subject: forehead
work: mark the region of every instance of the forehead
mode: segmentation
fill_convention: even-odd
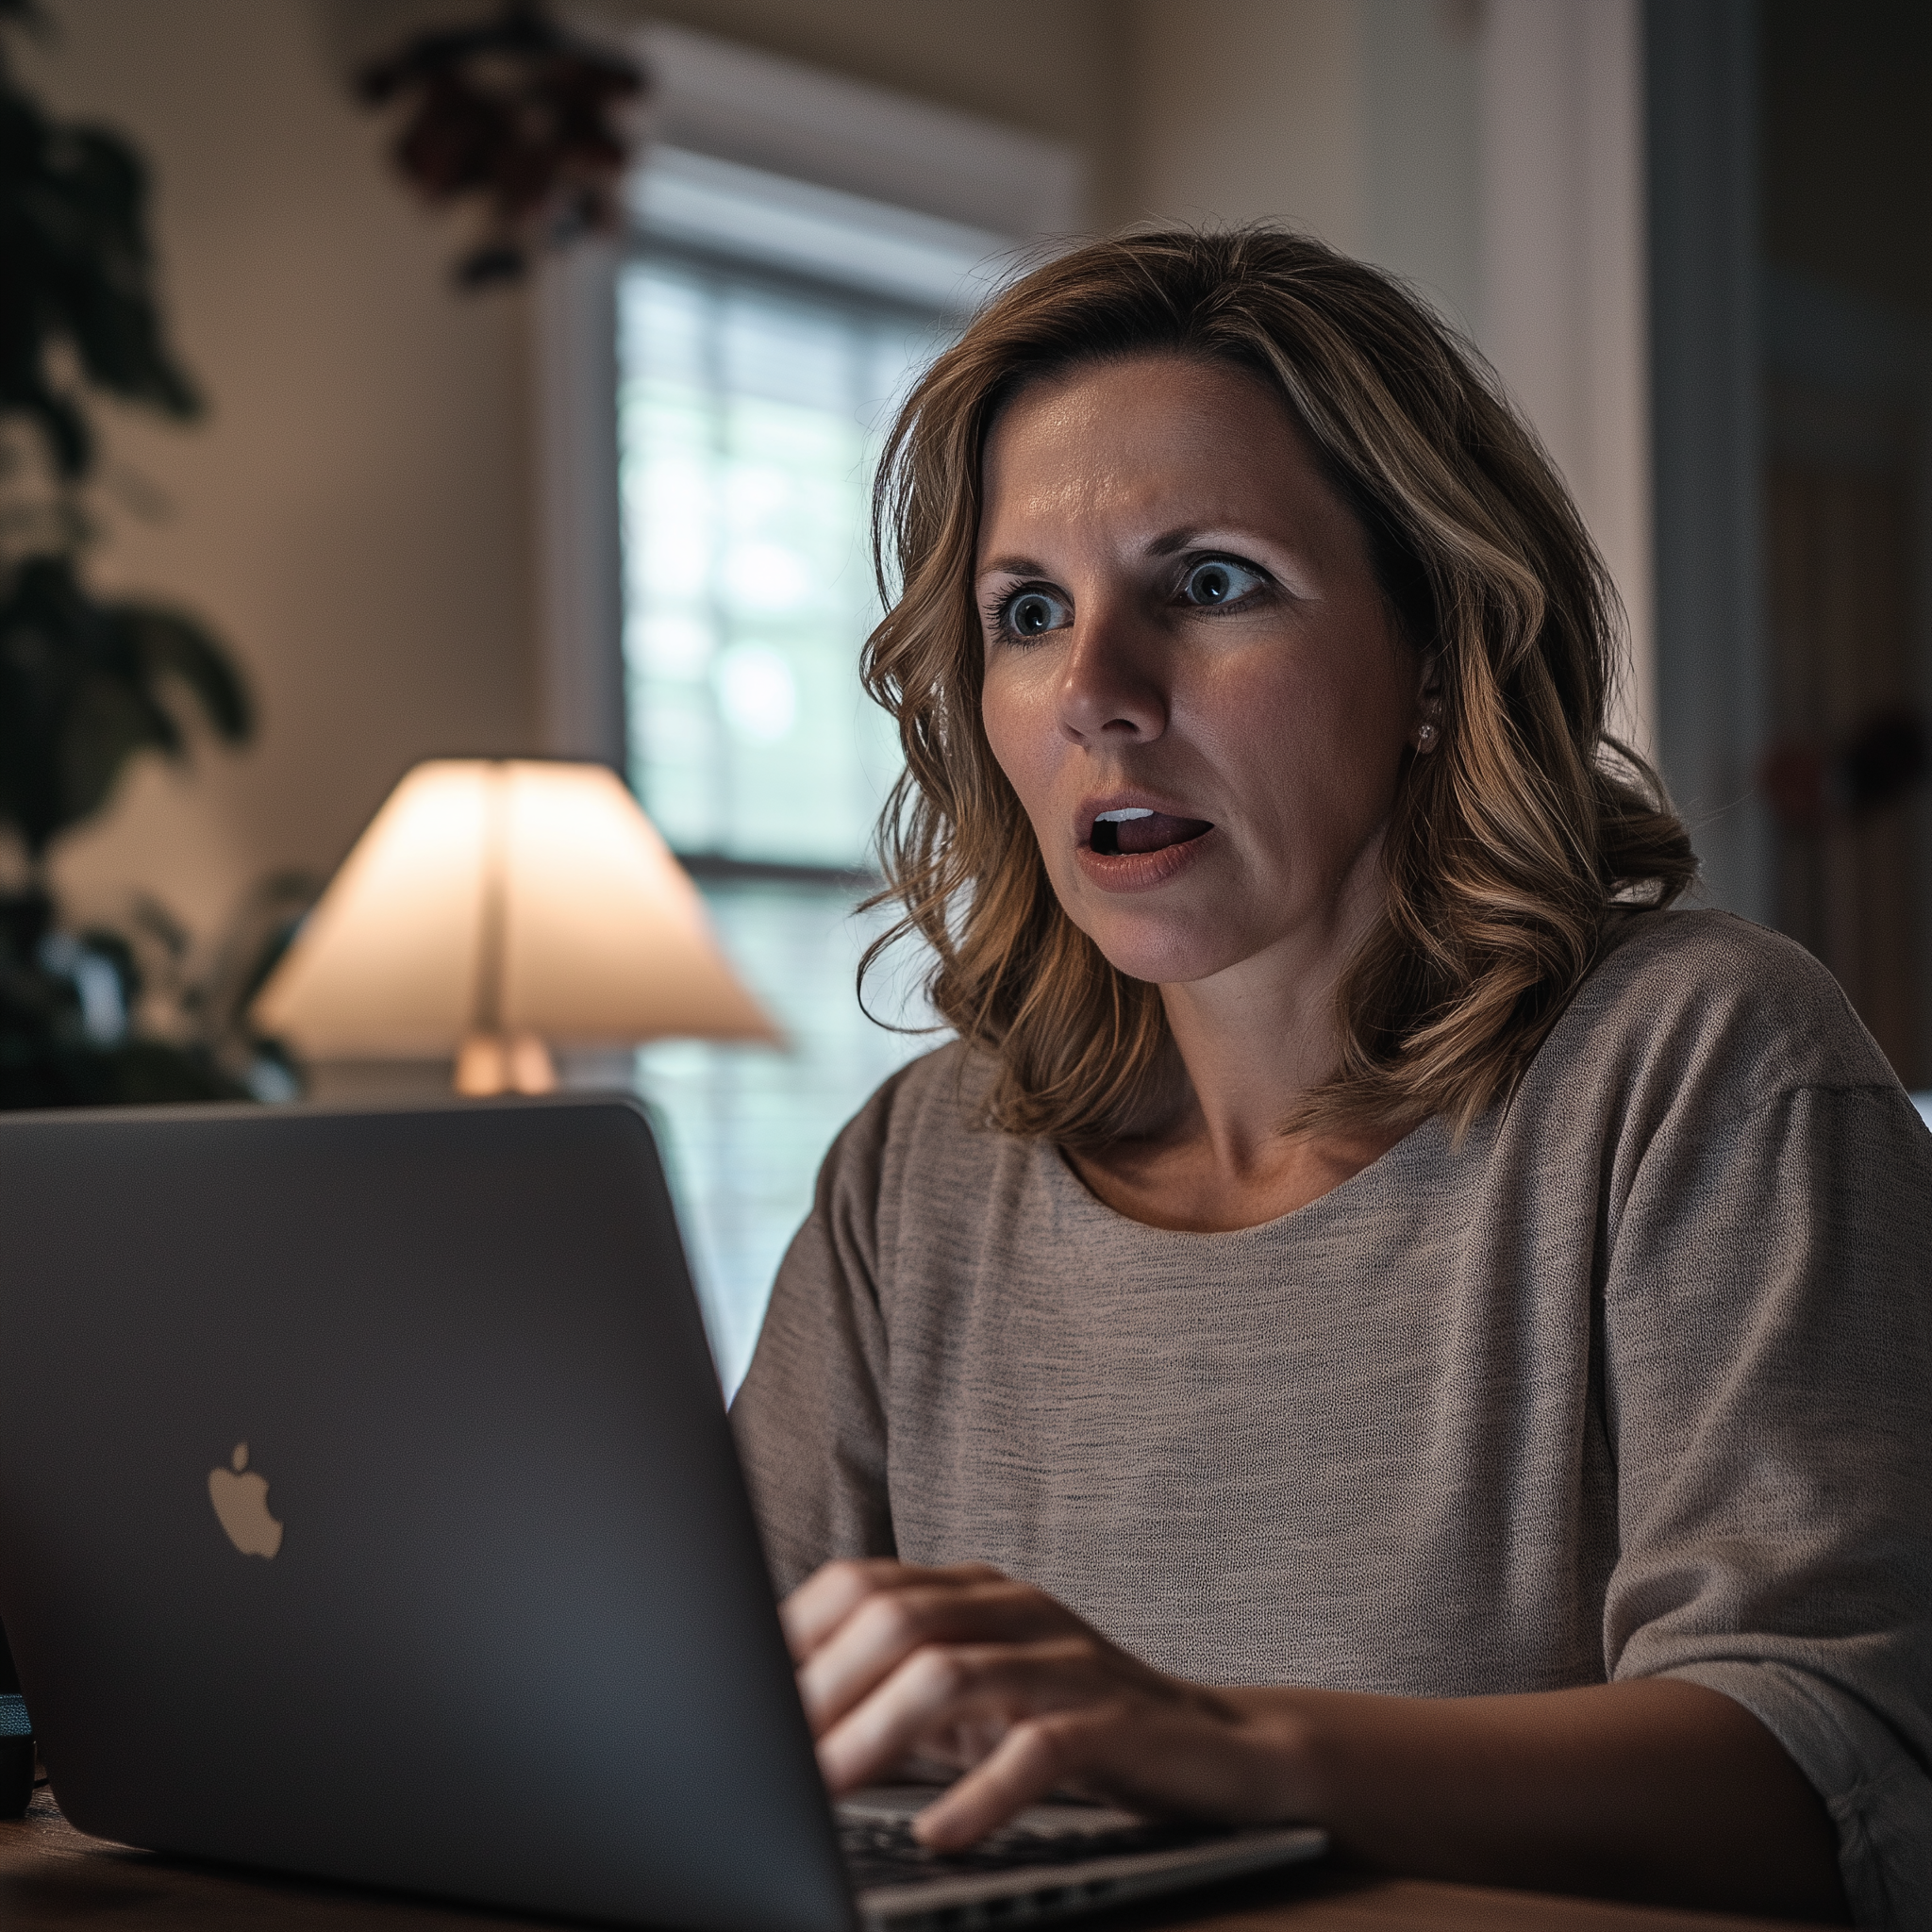
[[[1339,508],[1302,434],[1281,399],[1259,378],[1226,365],[1163,354],[1084,365],[1031,382],[1004,407],[988,438],[983,463],[983,546],[1011,524],[1108,516],[1203,523],[1248,522],[1273,511],[1292,516]]]

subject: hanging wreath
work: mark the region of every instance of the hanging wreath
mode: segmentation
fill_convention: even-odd
[[[483,233],[458,259],[452,272],[458,286],[472,289],[522,277],[534,251],[621,226],[621,187],[638,140],[636,109],[646,92],[645,75],[636,61],[563,30],[539,0],[510,0],[498,17],[477,25],[427,32],[361,69],[357,92],[371,108],[404,103],[403,119],[391,152],[401,174],[425,199],[440,207],[470,201],[477,208]]]

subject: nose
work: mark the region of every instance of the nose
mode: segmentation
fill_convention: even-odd
[[[1071,741],[1095,744],[1149,741],[1163,734],[1169,719],[1169,698],[1157,657],[1124,614],[1104,612],[1075,619],[1058,692],[1061,731]]]

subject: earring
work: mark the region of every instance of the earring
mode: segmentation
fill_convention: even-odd
[[[1424,722],[1417,729],[1417,749],[1422,752],[1426,752],[1432,749],[1437,734],[1437,727],[1433,723]]]

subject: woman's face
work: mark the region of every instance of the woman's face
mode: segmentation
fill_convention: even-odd
[[[1379,848],[1406,754],[1423,719],[1423,661],[1395,633],[1358,522],[1324,481],[1289,413],[1259,382],[1222,366],[1159,355],[1084,368],[1024,390],[998,419],[988,441],[976,577],[985,649],[983,720],[992,751],[1029,816],[1055,890],[1069,915],[1128,976],[1167,985],[1204,980],[1256,960],[1293,974],[1332,970],[1380,902]]]

